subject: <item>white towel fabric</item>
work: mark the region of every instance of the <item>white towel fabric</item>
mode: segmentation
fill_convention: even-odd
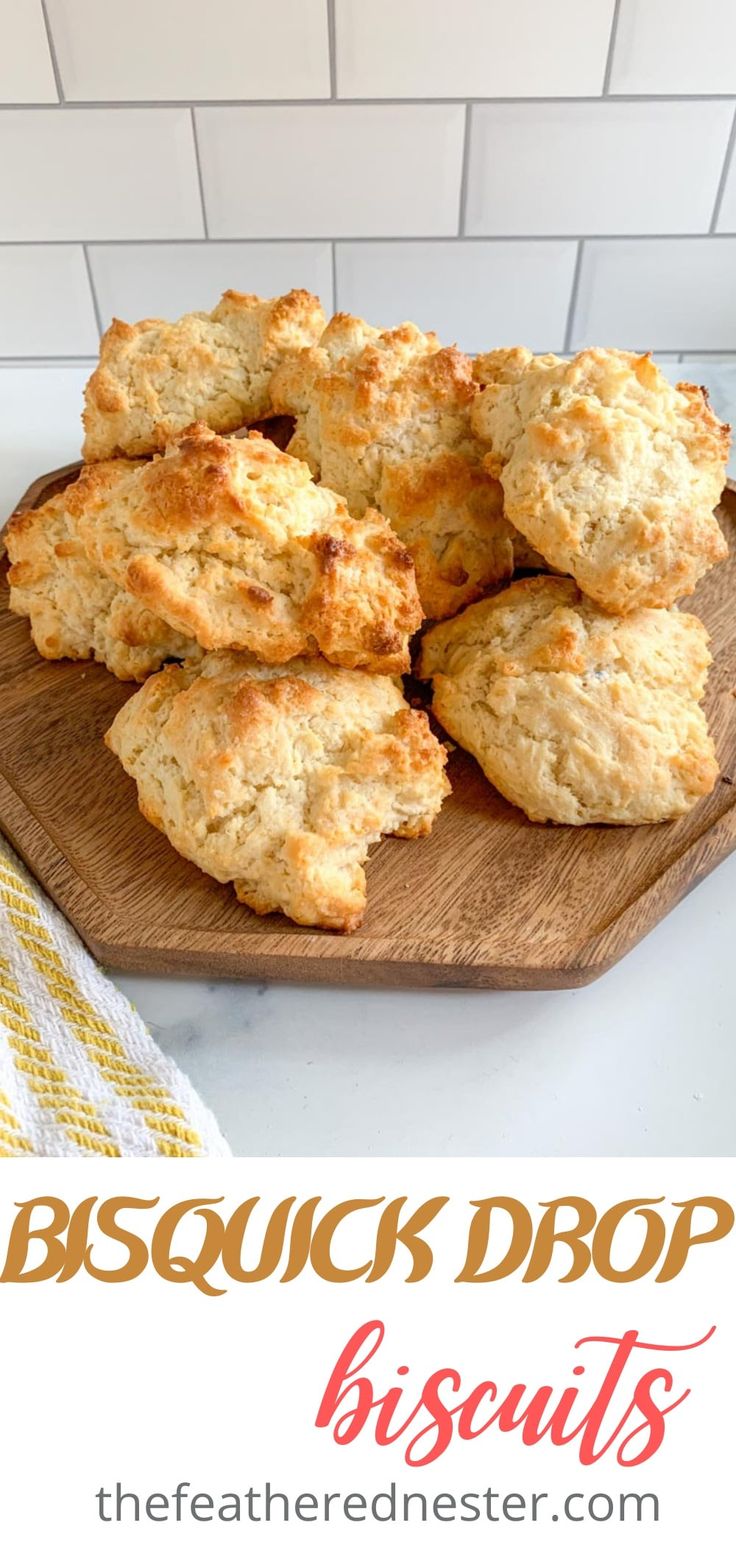
[[[159,1049],[138,1014],[98,968],[69,924],[43,893],[0,836],[0,1157],[201,1157],[230,1155],[229,1149],[212,1114],[174,1063]]]

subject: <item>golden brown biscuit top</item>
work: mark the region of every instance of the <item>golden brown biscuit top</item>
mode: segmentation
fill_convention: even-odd
[[[301,289],[270,300],[228,289],[212,312],[192,312],[171,323],[155,317],[131,324],[115,319],[102,338],[99,364],[86,387],[84,459],[99,460],[118,453],[144,455],[159,450],[190,422],[201,418],[220,433],[228,432],[270,413],[270,377],[281,362],[319,337],[325,318],[318,298]]]
[[[334,314],[316,341],[295,354],[277,368],[271,384],[272,403],[277,413],[294,414],[307,411],[318,379],[334,368],[346,366],[359,357],[365,347],[381,336],[380,330],[352,314],[338,312]]]
[[[122,590],[87,553],[78,529],[78,519],[86,504],[77,480],[39,507],[13,516],[5,535],[11,564],[8,574],[11,610],[29,617],[34,644],[45,658],[97,659],[121,679],[142,680],[168,657],[196,657],[198,648]],[[95,466],[96,488],[110,494],[141,463],[119,460]]]
[[[710,660],[706,630],[697,618],[674,609],[643,608],[627,616],[610,616],[584,597],[571,579],[544,576],[515,583],[507,591],[470,607],[462,615],[433,629],[424,639],[419,674],[432,678],[434,715],[454,739],[476,757],[490,781],[533,820],[569,823],[638,824],[672,819],[684,813],[714,786],[719,769],[701,702]]]
[[[316,475],[343,494],[356,512],[379,500],[383,466],[443,449],[456,450],[469,446],[472,439],[467,413],[478,391],[470,360],[455,347],[442,348],[434,333],[424,333],[411,322],[381,333],[356,317],[339,314],[329,325],[318,344],[276,371],[272,384],[272,399],[276,410],[296,414],[297,426],[291,449],[306,459]]]
[[[730,426],[721,423],[711,408],[706,390],[683,381],[673,388],[649,354],[590,347],[566,361],[552,354],[536,356],[524,348],[492,351],[475,359],[475,379],[486,386],[474,405],[472,416],[476,434],[492,446],[491,459],[497,459],[500,468],[510,456],[520,435],[531,421],[556,421],[563,413],[588,431],[588,455],[606,460],[617,453],[617,435],[625,430],[623,416],[636,421],[652,435],[668,436],[684,444],[693,463],[725,469],[730,445]]]
[[[713,513],[724,484],[730,432],[714,415],[704,391],[685,382],[673,388],[648,355],[590,348],[566,362],[551,355],[535,358],[523,350],[496,351],[476,361],[476,372],[487,384],[470,411],[473,428],[489,449],[483,465],[503,482],[505,515],[554,568],[572,574],[586,594],[611,611],[623,614],[639,606],[668,605],[690,592],[710,566],[726,555],[727,548]]]
[[[449,788],[444,769],[446,753],[431,732],[426,715],[409,708],[397,680],[334,668],[322,660],[294,660],[287,666],[265,665],[247,654],[214,653],[193,668],[164,670],[122,707],[105,740],[137,782],[141,811],[184,855],[221,881],[234,881],[239,898],[262,914],[278,908],[300,923],[351,931],[359,925],[365,905],[364,863],[370,847],[385,833],[415,838],[428,832]]]
[[[534,673],[567,674],[601,680],[617,670],[649,685],[672,686],[701,698],[710,661],[707,629],[693,614],[656,608],[643,609],[628,617],[616,617],[603,612],[581,592],[571,578],[542,575],[515,582],[503,592],[475,604],[459,616],[432,629],[424,638],[418,673],[423,677],[456,676],[479,664],[484,674],[516,679]]]
[[[322,660],[294,660],[286,666],[268,665],[247,654],[224,651],[207,654],[199,665],[172,668],[157,687],[148,687],[151,704],[161,695],[168,700],[167,737],[183,773],[196,787],[208,819],[222,819],[239,806],[246,786],[249,798],[266,784],[285,789],[295,816],[304,819],[303,790],[298,787],[299,779],[313,777],[325,762],[339,765],[342,772],[367,788],[373,779],[398,778],[410,781],[429,771],[442,795],[449,789],[442,772],[447,754],[431,733],[425,713],[408,707],[397,679],[341,670]],[[316,799],[309,820],[328,837],[334,833],[333,815]],[[361,812],[368,828],[373,825],[369,800]],[[280,736],[283,765],[274,765]]]
[[[14,513],[5,529],[4,538],[11,565],[8,577],[11,588],[37,588],[56,576],[60,562],[78,561],[83,567],[80,571],[80,604],[84,602],[85,580],[92,589],[97,582],[108,592],[111,584],[101,572],[89,564],[77,527],[77,519],[85,504],[79,494],[78,479],[39,506]],[[139,463],[122,459],[98,463],[95,470],[98,489],[109,492],[122,482]]]
[[[370,510],[360,522],[352,519],[344,501],[328,488],[314,485],[308,467],[257,434],[226,441],[200,424],[193,426],[160,457],[140,468],[109,498],[105,487],[95,499],[97,468],[86,467],[80,480],[87,505],[79,527],[90,554],[115,581],[206,648],[247,647],[266,660],[279,661],[320,650],[336,663],[391,673],[408,667],[408,639],[422,621],[412,561],[384,519]]]

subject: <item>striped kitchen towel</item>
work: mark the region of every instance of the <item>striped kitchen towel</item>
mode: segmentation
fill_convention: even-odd
[[[177,1066],[159,1049],[135,1010],[97,967],[73,930],[36,884],[0,836],[0,1157],[194,1157],[227,1156],[230,1152],[214,1118]]]

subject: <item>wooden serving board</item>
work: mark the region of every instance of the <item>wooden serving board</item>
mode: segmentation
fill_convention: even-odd
[[[118,682],[99,665],[42,661],[31,644],[28,623],[8,612],[6,582],[0,588],[0,827],[103,965],[131,971],[357,985],[522,988],[574,987],[595,979],[631,949],[697,883],[736,847],[736,630],[736,485],[728,485],[721,512],[733,555],[708,575],[690,604],[710,628],[714,658],[706,704],[723,774],[713,793],[684,818],[668,825],[632,828],[534,826],[490,787],[471,758],[458,750],[449,763],[453,789],[430,838],[415,841],[383,840],[368,863],[368,911],[361,931],[349,938],[301,928],[278,915],[260,919],[235,901],[233,893],[189,864],[138,814],[134,784],[103,745],[102,735],[133,687]],[[37,479],[20,504],[33,508],[66,484],[79,468],[77,464]]]

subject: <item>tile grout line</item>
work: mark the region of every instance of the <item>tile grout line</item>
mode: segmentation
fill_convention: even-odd
[[[465,110],[463,152],[461,166],[461,174],[459,200],[458,230],[457,237],[463,237],[466,223],[468,193],[472,112],[471,104],[467,102]]]
[[[610,86],[614,62],[621,6],[621,0],[615,0],[611,24],[611,28],[602,89],[602,94],[604,98],[610,97]]]
[[[337,242],[333,239],[331,245],[332,296],[332,307],[333,313],[337,313],[339,308],[338,301],[337,261]]]
[[[573,332],[583,256],[584,240],[580,239],[573,274],[570,298],[565,330],[563,348],[564,353],[571,353],[571,341]]]
[[[83,241],[82,246],[83,255],[90,289],[93,306],[99,337],[101,338],[104,331],[99,303],[95,285],[92,267],[87,243]]]
[[[28,355],[0,356],[0,368],[30,367],[39,368],[60,368],[94,365],[97,361],[97,356],[93,354],[77,355],[61,355],[57,357]]]
[[[209,229],[207,213],[203,178],[196,122],[195,108],[192,104],[189,109],[193,139],[198,186],[199,190],[204,234],[205,240],[209,240]]]
[[[24,111],[55,111],[99,110],[128,112],[140,109],[176,110],[196,107],[258,109],[262,108],[331,106],[348,108],[353,106],[392,107],[480,105],[519,106],[554,106],[562,103],[607,106],[611,104],[641,103],[664,104],[736,102],[736,91],[715,93],[610,93],[606,96],[598,95],[519,96],[391,97],[342,98],[326,96],[303,98],[262,98],[168,99],[70,100],[64,97],[58,102],[0,102],[0,113]]]
[[[57,58],[55,44],[48,14],[46,0],[41,0],[41,8],[55,81],[60,105],[65,105],[64,88],[60,69]],[[48,105],[53,107],[53,103]]]
[[[732,163],[734,159],[736,143],[736,108],[726,148],[724,161],[718,186],[709,231],[710,236],[725,234],[717,232],[717,226]]]
[[[336,27],[335,0],[326,0],[329,60],[330,88],[330,100],[337,100],[337,60]]]
[[[452,246],[482,243],[497,245],[508,243],[527,244],[564,243],[573,244],[580,241],[593,241],[618,243],[648,241],[662,242],[693,241],[709,244],[736,240],[736,231],[677,231],[651,232],[624,232],[490,233],[478,235],[465,233],[461,238],[456,233],[411,235],[379,232],[367,236],[344,233],[334,238],[327,234],[319,236],[304,236],[297,233],[289,236],[220,236],[180,237],[172,236],[113,238],[95,236],[67,238],[13,238],[0,241],[0,249],[18,247],[76,246],[86,239],[91,245],[118,248],[137,246],[274,245],[328,245],[333,240],[355,244],[444,244]]]

